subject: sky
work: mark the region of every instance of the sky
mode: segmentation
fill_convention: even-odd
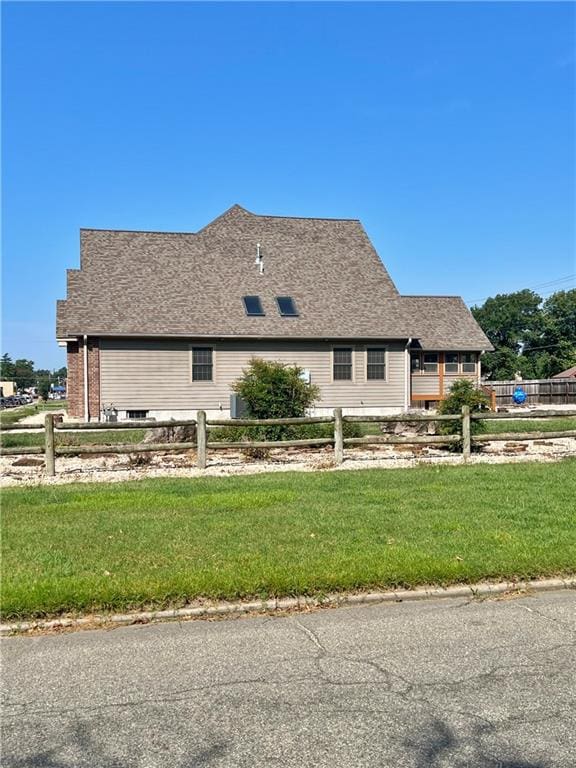
[[[38,368],[59,368],[66,357],[55,341],[55,300],[65,298],[66,269],[79,267],[79,227],[181,231],[196,231],[235,203],[262,215],[359,218],[402,294],[458,294],[472,305],[498,293],[534,287],[542,295],[576,286],[575,184],[576,6],[568,3],[371,3],[2,2],[2,353],[34,360]]]

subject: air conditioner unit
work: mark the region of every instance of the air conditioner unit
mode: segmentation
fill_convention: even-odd
[[[248,416],[248,410],[247,405],[243,399],[237,394],[234,393],[230,395],[230,419],[237,419],[244,418]]]

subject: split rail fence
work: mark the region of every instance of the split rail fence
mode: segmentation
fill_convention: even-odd
[[[344,448],[348,446],[379,445],[439,445],[460,444],[464,462],[469,459],[473,444],[486,442],[548,439],[562,437],[576,437],[576,430],[540,432],[496,433],[471,434],[471,422],[477,420],[566,418],[576,416],[576,410],[564,411],[540,411],[536,413],[519,413],[471,412],[466,405],[458,415],[424,414],[404,414],[383,416],[343,416],[341,408],[335,408],[333,416],[296,418],[208,420],[204,411],[198,411],[196,420],[176,420],[149,422],[136,421],[116,422],[65,423],[55,421],[54,414],[46,414],[44,424],[9,424],[1,429],[5,432],[44,432],[44,446],[8,447],[1,449],[1,454],[6,456],[44,454],[46,475],[55,476],[55,461],[57,456],[92,454],[128,454],[196,450],[198,468],[206,469],[208,452],[233,449],[333,446],[335,464],[344,462]],[[196,426],[196,441],[174,443],[152,443],[101,445],[59,445],[56,437],[59,432],[102,430],[152,429],[184,426]],[[248,441],[231,442],[210,440],[210,429],[221,427],[295,426],[309,424],[334,424],[333,436],[307,439]],[[393,434],[370,435],[344,438],[344,423],[412,423],[460,421],[459,434],[423,435],[404,436]]]

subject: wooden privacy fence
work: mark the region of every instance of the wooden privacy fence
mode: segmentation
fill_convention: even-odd
[[[433,413],[372,416],[343,416],[341,408],[334,409],[333,416],[296,418],[208,420],[204,411],[198,411],[197,420],[176,420],[149,422],[134,421],[107,423],[96,422],[84,423],[56,423],[53,414],[46,414],[44,424],[14,424],[3,426],[3,432],[44,432],[44,446],[16,447],[1,448],[2,455],[24,455],[45,454],[46,475],[55,476],[55,456],[91,454],[129,454],[147,452],[197,450],[197,468],[206,468],[208,451],[263,448],[333,446],[335,464],[343,463],[345,446],[380,445],[445,445],[460,443],[464,462],[469,458],[473,444],[493,441],[528,440],[563,437],[576,437],[576,430],[487,434],[471,435],[471,421],[478,420],[513,419],[535,418],[539,419],[576,417],[576,410],[527,412],[513,414],[488,412],[471,413],[466,405],[458,415],[444,415]],[[172,443],[149,443],[106,445],[58,445],[57,432],[102,430],[151,429],[182,426],[196,426],[196,441]],[[295,426],[305,424],[333,424],[333,434],[328,437],[300,439],[227,442],[209,440],[210,430],[217,427]],[[363,437],[344,438],[344,423],[414,423],[460,421],[459,434],[402,436],[393,434],[367,435]]]
[[[527,395],[527,404],[534,403],[549,405],[560,404],[576,404],[576,379],[571,378],[556,379],[505,381],[486,381],[483,386],[494,392],[494,398],[496,406],[514,406],[512,397],[514,390],[520,386]]]

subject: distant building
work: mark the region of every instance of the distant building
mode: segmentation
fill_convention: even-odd
[[[552,378],[576,378],[576,366],[572,366],[572,367],[568,369],[553,376]]]
[[[7,381],[0,381],[0,397],[10,397],[16,394],[16,386],[15,382]]]

